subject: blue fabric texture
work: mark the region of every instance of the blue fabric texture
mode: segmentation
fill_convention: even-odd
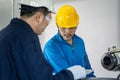
[[[73,80],[73,76],[71,72],[67,70],[64,70],[59,73],[56,75],[52,75],[53,71],[53,70],[52,66],[48,63],[44,57],[42,52],[41,49],[38,36],[33,31],[31,27],[25,22],[17,18],[13,18],[15,19],[12,19],[9,25],[2,30],[0,32],[0,80]]]
[[[64,69],[65,69],[74,65],[80,65],[86,69],[92,69],[89,61],[88,56],[86,52],[84,43],[82,39],[83,38],[78,37],[76,34],[72,37],[73,41],[73,45],[68,44],[60,35],[59,32],[51,38],[45,45],[44,50],[44,55],[47,61],[53,66],[55,74],[56,73],[57,73]],[[95,77],[94,72],[91,72],[93,73],[87,75],[87,77]]]

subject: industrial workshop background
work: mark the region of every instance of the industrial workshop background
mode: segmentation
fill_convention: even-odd
[[[120,72],[119,71],[113,72],[115,71],[109,71],[103,68],[100,61],[102,56],[107,50],[109,47],[114,46],[120,47],[120,0],[54,0],[54,11],[57,12],[58,8],[62,5],[67,3],[72,5],[76,8],[78,13],[81,17],[80,23],[76,33],[77,34],[83,38],[85,42],[86,50],[88,54],[91,64],[95,72],[95,75],[98,77],[109,77],[116,78],[117,76]],[[19,16],[17,8],[19,8],[20,7],[16,4],[18,0],[0,0],[0,6],[1,4],[0,11],[0,29],[4,28],[9,22],[11,18]],[[42,39],[40,41],[43,49],[45,42],[57,32],[57,28],[55,24],[54,18],[55,14],[53,15],[53,19],[52,21],[45,31],[41,36],[38,36]]]

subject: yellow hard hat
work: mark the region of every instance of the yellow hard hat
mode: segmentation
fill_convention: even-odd
[[[62,6],[58,11],[55,18],[56,20],[56,25],[57,23],[58,27],[63,28],[70,28],[77,27],[79,23],[79,16],[76,11],[74,7],[70,5],[66,4]]]

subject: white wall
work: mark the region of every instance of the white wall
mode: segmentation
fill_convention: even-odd
[[[11,0],[0,0],[0,30],[4,28],[10,21],[13,16],[13,1]],[[7,5],[7,6],[6,7],[6,5]]]
[[[68,3],[74,6],[77,10],[77,11],[81,17],[80,23],[78,28],[76,32],[76,34],[77,34],[83,38],[85,42],[86,50],[88,54],[91,64],[95,72],[95,75],[98,77],[117,77],[117,76],[120,72],[118,72],[108,71],[101,66],[101,58],[104,53],[107,52],[107,49],[115,45],[115,46],[120,47],[120,12],[120,0],[67,0],[69,1],[61,0],[55,0],[55,11],[57,11],[59,7],[65,3]],[[45,31],[42,35],[41,38],[42,47],[43,49],[44,45],[48,39],[50,39],[57,31],[57,30],[54,19],[52,21]],[[54,17],[56,15],[53,15],[53,19]]]

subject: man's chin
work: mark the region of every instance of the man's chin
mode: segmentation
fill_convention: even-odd
[[[68,42],[68,41],[72,40],[69,38],[65,38],[64,40]]]

